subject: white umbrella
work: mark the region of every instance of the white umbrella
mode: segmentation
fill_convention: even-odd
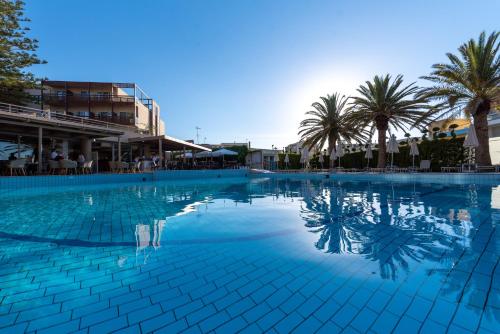
[[[193,156],[194,155],[190,152],[185,152],[187,153],[183,153],[179,156],[182,158],[191,159]]]
[[[237,152],[222,148],[216,151],[212,152],[212,156],[215,157],[231,156],[235,156],[238,155],[238,152]]]
[[[319,158],[318,161],[319,161],[321,165],[321,169],[323,169],[324,157],[322,153],[320,152]]]
[[[203,152],[196,153],[195,156],[197,158],[203,158],[212,157],[212,153],[214,152],[208,151],[201,151]]]
[[[330,154],[329,158],[332,163],[332,169],[333,167],[333,162],[335,161],[336,157],[336,152],[335,147],[333,147],[330,153]]]
[[[339,161],[339,168],[340,166],[340,159],[343,155],[344,156],[343,146],[340,140],[337,144],[336,151],[336,157],[338,157]]]
[[[415,138],[411,141],[410,148],[410,154],[412,157],[412,164],[414,168],[415,166],[415,156],[419,155],[419,152],[417,142]]]
[[[287,152],[284,158],[284,162],[287,169],[288,168],[289,160],[289,156]]]
[[[472,150],[479,146],[479,144],[476,133],[474,124],[470,124],[467,135],[464,141],[463,146],[469,148],[469,172],[472,158]]]
[[[302,150],[301,154],[300,163],[306,165],[308,165],[307,164],[309,157],[309,152],[307,148],[305,146]]]
[[[396,135],[392,135],[389,140],[388,144],[387,145],[387,152],[390,153],[391,153],[391,168],[393,165],[393,157],[394,153],[399,153],[399,145],[396,139]]]
[[[368,142],[365,154],[365,158],[368,160],[367,165],[369,168],[369,163],[370,161],[373,157],[372,149],[372,145],[371,142]]]

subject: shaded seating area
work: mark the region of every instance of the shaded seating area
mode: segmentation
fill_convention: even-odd
[[[1,172],[5,175],[75,174],[92,172],[93,164],[93,143],[99,139],[112,137],[116,138],[122,136],[127,129],[123,126],[95,120],[88,120],[64,114],[52,114],[42,110],[0,103],[0,166]]]

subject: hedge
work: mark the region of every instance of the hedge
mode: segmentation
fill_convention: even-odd
[[[467,152],[463,146],[464,138],[435,138],[431,140],[424,138],[418,145],[420,155],[415,157],[415,165],[418,166],[421,160],[431,160],[431,169],[434,171],[440,171],[441,167],[446,166],[458,166],[467,161]],[[357,151],[353,152],[346,152],[344,156],[340,159],[340,165],[345,168],[357,168],[359,169],[367,167],[367,159],[364,158],[365,151]],[[408,167],[412,166],[412,158],[409,154],[410,148],[410,144],[404,143],[399,146],[399,153],[394,153],[394,166],[404,167]],[[299,154],[289,153],[289,169],[298,169],[302,168]],[[378,151],[375,147],[373,153],[373,159],[370,160],[370,167],[377,167]],[[320,164],[318,160],[318,156],[314,156],[310,161],[311,168],[320,168]],[[279,169],[285,169],[284,158],[286,154],[279,154]],[[323,167],[328,169],[329,165],[329,156],[325,156]],[[390,166],[391,154],[387,154],[387,166]],[[334,164],[338,167],[338,158]]]

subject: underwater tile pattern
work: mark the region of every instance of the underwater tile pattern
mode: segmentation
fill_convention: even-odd
[[[407,333],[411,332],[432,333],[497,333],[500,326],[500,236],[498,230],[500,202],[500,187],[472,184],[463,185],[375,182],[351,182],[286,178],[242,178],[149,182],[137,184],[116,184],[46,190],[2,197],[0,223],[0,333],[105,333],[109,332],[146,333],[262,333]]]

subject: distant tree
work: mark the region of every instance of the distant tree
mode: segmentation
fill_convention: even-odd
[[[468,117],[473,117],[474,125],[480,146],[476,150],[476,162],[481,165],[491,165],[491,159],[489,151],[489,140],[487,115],[494,107],[494,103],[499,103],[500,95],[500,75],[499,32],[494,32],[487,36],[483,31],[477,41],[473,39],[460,46],[458,55],[448,53],[449,64],[438,63],[432,66],[433,71],[430,75],[422,77],[430,81],[435,85],[422,90],[419,96],[434,99],[436,103],[425,116],[425,120],[446,116],[455,116],[463,114]]]
[[[376,128],[378,135],[378,140],[379,150],[377,167],[384,168],[386,163],[386,133],[390,126],[396,129],[405,131],[423,116],[423,110],[426,106],[424,99],[417,99],[414,96],[418,89],[413,83],[407,86],[403,86],[403,76],[399,75],[392,81],[390,75],[383,76],[375,76],[373,81],[366,81],[365,85],[361,85],[357,90],[360,96],[353,98],[351,106],[352,113],[350,115],[351,123],[360,125],[364,127],[370,127],[372,134]]]
[[[361,124],[351,122],[349,116],[346,112],[346,106],[348,98],[335,93],[334,95],[327,95],[327,97],[320,97],[322,102],[316,102],[312,104],[314,110],[306,112],[306,115],[311,116],[300,123],[300,128],[299,135],[301,135],[305,147],[311,148],[316,146],[321,149],[327,141],[328,143],[328,152],[331,152],[338,140],[344,140],[348,141],[353,140],[359,141],[364,138]]]
[[[24,103],[30,100],[30,95],[24,90],[36,87],[37,81],[35,77],[28,69],[33,65],[46,63],[39,59],[35,52],[38,47],[38,40],[27,37],[27,33],[30,29],[26,25],[30,20],[24,16],[24,2],[17,0],[0,0],[0,98],[0,102],[13,103]]]

